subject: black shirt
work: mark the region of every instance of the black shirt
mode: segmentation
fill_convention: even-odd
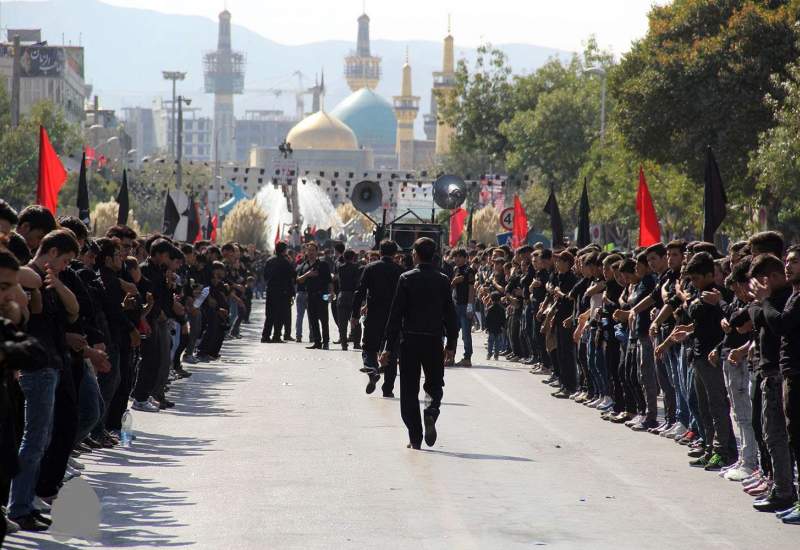
[[[458,305],[467,305],[469,302],[469,291],[475,282],[475,271],[467,264],[462,265],[464,266],[454,268],[452,279],[458,276],[463,276],[463,281],[455,285],[454,290],[455,300]]]
[[[793,366],[790,362],[792,355],[788,339],[784,338],[792,324],[792,312],[796,318],[798,314],[796,302],[797,298],[789,305],[789,301],[793,294],[790,286],[786,286],[767,297],[760,306],[754,305],[750,310],[756,327],[759,332],[760,356],[759,367],[764,375],[776,374],[780,371],[789,371],[798,368],[796,362]],[[790,311],[784,321],[784,311],[788,304],[794,311]],[[794,322],[795,342],[797,337],[797,320],[795,317]]]
[[[656,287],[656,276],[650,272],[642,278],[635,286],[629,298],[629,305],[633,307],[641,301],[651,295]],[[634,323],[634,331],[638,337],[647,336],[650,324],[650,315],[649,310],[645,310],[638,314]]]
[[[288,297],[294,295],[294,286],[296,274],[295,270],[288,259],[283,256],[274,256],[265,263],[263,271],[263,278],[266,285],[267,292],[276,296]]]
[[[489,333],[494,334],[501,333],[506,324],[506,318],[505,311],[502,305],[498,303],[494,303],[489,308],[486,315],[486,327]]]
[[[357,290],[360,278],[361,271],[355,263],[349,262],[343,262],[336,265],[336,279],[339,292],[353,292]]]
[[[446,349],[455,350],[458,331],[457,319],[454,304],[451,296],[449,279],[430,264],[420,264],[414,269],[403,273],[398,280],[397,290],[392,305],[386,329],[386,350],[393,350],[401,332],[405,335],[438,337],[446,336]]]
[[[386,256],[377,261],[370,263],[363,269],[355,297],[354,297],[352,317],[358,320],[362,304],[366,300],[368,316],[373,315],[382,318],[380,313],[387,314],[391,306],[395,293],[398,279],[403,272],[403,268],[395,263],[391,257]],[[383,332],[384,326],[379,329]]]
[[[37,339],[46,352],[48,361],[46,366],[59,370],[65,368],[64,361],[67,350],[67,346],[65,338],[68,316],[67,312],[55,289],[47,288],[43,285],[40,290],[42,301],[42,310],[39,314],[31,312],[26,331],[32,336]],[[47,274],[32,263],[28,265],[44,280]]]
[[[721,306],[708,304],[698,297],[689,304],[688,315],[694,327],[691,350],[692,359],[708,361],[708,355],[722,340],[724,335],[720,323],[723,317]],[[705,290],[710,291],[717,288],[713,285]]]
[[[327,262],[318,258],[313,264],[309,264],[307,261],[302,264],[298,270],[298,277],[312,270],[316,270],[318,274],[316,277],[309,277],[304,282],[307,292],[310,294],[320,295],[328,292],[329,286],[332,280],[330,268]]]
[[[558,299],[555,319],[556,323],[560,323],[572,315],[572,302],[568,296],[573,287],[577,284],[577,277],[571,270],[564,273],[556,273],[555,278],[557,286],[565,296]]]

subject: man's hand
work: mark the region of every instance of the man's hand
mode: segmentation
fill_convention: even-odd
[[[379,362],[382,367],[386,367],[388,364],[391,355],[389,351],[385,351],[380,354],[379,358]]]
[[[659,325],[656,324],[652,322],[649,328],[649,334],[651,338],[656,338],[658,335],[660,329]]]
[[[725,318],[723,318],[720,323],[723,332],[727,334],[731,332],[731,327],[729,321]]]
[[[763,281],[755,278],[750,280],[750,289],[753,294],[757,300],[762,301],[770,296],[770,291],[765,281],[767,279],[763,277]]]
[[[615,321],[622,322],[626,321],[628,320],[630,316],[630,312],[629,311],[621,310],[617,310],[613,313],[612,317]]]
[[[711,291],[706,291],[702,292],[701,297],[702,301],[710,305],[716,305],[720,303],[722,295],[719,290],[715,289]]]
[[[46,274],[44,281],[45,288],[51,288],[56,289],[65,288],[63,283],[58,276],[58,274],[53,270],[49,264],[46,264],[45,268]]]
[[[452,365],[454,361],[455,354],[455,350],[453,350],[445,349],[444,354],[444,361],[445,365]]]
[[[137,286],[133,283],[126,281],[122,279],[118,279],[121,287],[123,291],[127,294],[137,294],[138,290]]]
[[[105,352],[91,348],[86,348],[84,351],[84,357],[90,361],[96,373],[107,373],[111,371],[111,365]]]
[[[67,344],[72,350],[76,352],[80,352],[88,346],[88,343],[84,335],[76,333],[65,333],[65,339]]]
[[[141,343],[141,337],[137,329],[134,329],[129,332],[131,344],[132,348],[136,348],[140,347]]]
[[[136,309],[135,308],[137,304],[137,299],[136,295],[132,294],[127,294],[123,301],[122,305],[123,309],[128,310]]]
[[[718,350],[714,349],[708,355],[708,359],[711,364],[715,366],[719,366],[719,354]]]
[[[748,345],[747,345],[731,350],[728,357],[728,361],[735,364],[739,364],[743,362],[746,358],[748,353]]]

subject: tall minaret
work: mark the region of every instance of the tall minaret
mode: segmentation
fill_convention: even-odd
[[[373,90],[377,87],[381,74],[380,63],[382,58],[371,55],[370,50],[369,24],[370,19],[364,12],[358,19],[358,34],[356,51],[347,56],[345,62],[345,78],[351,90],[356,91],[365,87]]]
[[[448,97],[453,94],[455,83],[454,40],[450,32],[450,23],[448,17],[448,34],[444,40],[443,63],[443,68],[441,72],[434,72],[434,94],[439,98]],[[437,114],[436,140],[435,152],[437,156],[447,155],[450,150],[450,143],[454,132],[453,128],[443,122]]]
[[[244,54],[231,50],[231,13],[226,8],[219,16],[219,35],[217,39],[217,50],[205,54],[203,61],[205,77],[205,92],[214,95],[214,138],[212,144],[216,150],[214,154],[215,160],[225,162],[234,160],[236,148],[233,141],[234,120],[233,115],[233,94],[241,94],[244,90]]]
[[[397,130],[396,151],[398,159],[398,169],[405,170],[413,170],[414,160],[414,122],[419,110],[420,97],[412,95],[411,67],[409,63],[407,50],[405,63],[402,70],[402,78],[401,95],[393,97],[393,101],[397,122]]]

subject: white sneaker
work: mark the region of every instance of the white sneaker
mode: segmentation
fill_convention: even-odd
[[[9,518],[5,516],[6,528],[6,532],[7,534],[11,534],[16,533],[20,531],[20,525],[15,522]]]
[[[68,465],[73,468],[77,470],[82,471],[85,469],[85,465],[74,458],[70,457],[68,460]]]
[[[749,477],[753,474],[753,470],[749,468],[742,465],[735,469],[730,470],[725,473],[723,477],[730,481],[741,482],[745,479]]]
[[[602,404],[603,398],[599,397],[586,404],[588,405],[586,406],[590,408],[596,408],[601,402]]]
[[[51,505],[41,499],[39,496],[34,497],[33,505],[34,509],[44,513],[49,513],[51,509]]]
[[[671,429],[661,434],[660,435],[669,439],[674,439],[679,436],[681,436],[686,433],[687,429],[681,422],[676,422]]]
[[[183,362],[187,364],[197,364],[198,362],[196,358],[193,355],[185,354],[182,359],[182,363]]]
[[[147,401],[156,407],[160,408],[160,402],[156,400],[153,396],[149,396]]]
[[[159,412],[159,407],[155,405],[148,401],[138,401],[134,400],[131,409],[144,412]]]

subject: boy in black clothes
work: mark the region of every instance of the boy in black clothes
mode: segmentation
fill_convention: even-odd
[[[506,317],[504,308],[500,302],[502,295],[498,292],[493,292],[491,295],[492,304],[489,308],[486,315],[486,326],[488,333],[488,343],[487,360],[493,357],[497,361],[500,350],[502,338],[502,332],[506,322]]]

